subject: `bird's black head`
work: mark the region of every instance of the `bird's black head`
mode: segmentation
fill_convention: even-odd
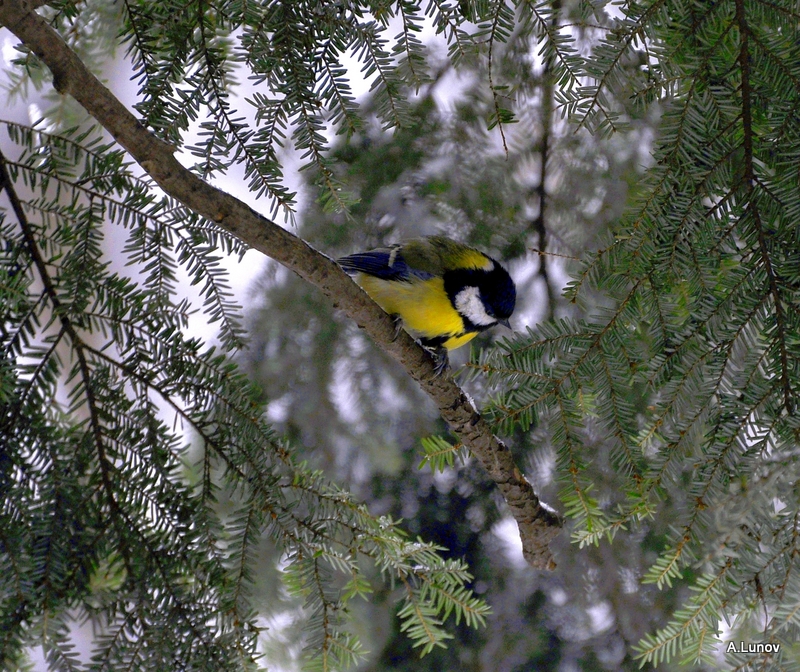
[[[500,323],[505,325],[514,311],[516,299],[516,291],[514,283],[507,271],[498,263],[492,260],[492,267],[488,269],[458,269],[447,271],[444,276],[445,289],[453,305],[461,316],[468,331],[482,331]]]
[[[484,273],[479,284],[480,294],[488,313],[496,318],[500,322],[506,322],[514,312],[516,300],[516,290],[514,282],[506,270],[495,261],[494,268],[489,273]]]

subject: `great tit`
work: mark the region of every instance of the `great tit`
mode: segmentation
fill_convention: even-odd
[[[398,319],[400,325],[424,346],[436,353],[440,371],[447,365],[447,351],[464,345],[481,332],[497,324],[509,327],[508,319],[514,311],[516,298],[515,285],[508,273],[497,261],[477,250],[442,236],[431,236],[347,256],[338,260],[339,265],[388,313]]]

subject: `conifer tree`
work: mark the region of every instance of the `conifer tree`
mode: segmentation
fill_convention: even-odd
[[[487,617],[487,604],[470,590],[469,568],[430,541],[407,536],[390,516],[374,516],[353,495],[297,459],[297,448],[267,424],[260,393],[232,359],[246,337],[220,258],[257,248],[318,287],[405,369],[435,403],[454,438],[428,440],[428,462],[441,469],[462,443],[483,464],[518,523],[527,560],[538,567],[554,567],[552,541],[562,521],[542,506],[497,434],[552,447],[557,501],[578,557],[658,530],[662,543],[640,580],[681,600],[666,623],[658,624],[630,650],[644,664],[719,662],[719,631],[726,620],[736,640],[756,639],[770,649],[724,651],[725,664],[736,669],[796,669],[800,581],[797,577],[798,386],[800,382],[800,183],[800,23],[796,3],[768,0],[685,3],[669,0],[623,3],[431,2],[193,2],[129,0],[125,3],[1,0],[0,22],[23,46],[11,69],[11,87],[21,95],[31,82],[79,102],[109,135],[63,112],[36,126],[5,121],[0,163],[0,291],[2,299],[0,382],[0,657],[8,670],[25,666],[29,646],[41,646],[52,669],[80,669],[69,624],[90,617],[99,626],[90,664],[95,669],[257,669],[260,621],[252,596],[264,532],[282,557],[284,585],[305,605],[308,669],[344,669],[364,655],[348,620],[349,606],[375,589],[375,571],[400,588],[402,629],[423,654],[446,644],[450,620],[478,627]],[[332,263],[293,235],[210,184],[219,176],[239,168],[271,217],[294,211],[294,196],[284,182],[281,148],[294,146],[319,189],[322,208],[346,212],[356,201],[331,154],[327,130],[362,138],[373,115],[383,129],[408,127],[416,121],[411,97],[437,77],[419,34],[429,25],[442,37],[454,67],[473,64],[485,73],[482,119],[502,153],[514,157],[512,125],[541,101],[547,125],[556,111],[580,133],[619,138],[645,113],[661,114],[653,164],[637,184],[628,214],[613,222],[605,240],[572,266],[567,298],[577,309],[476,354],[468,369],[493,395],[479,416],[449,378],[436,378],[431,360],[404,335],[393,341],[393,324]],[[134,116],[89,72],[122,44],[138,85]],[[512,49],[537,54],[546,77],[533,88],[520,85],[501,62]],[[197,288],[201,313],[217,328],[216,344],[205,343],[189,330],[196,305],[179,289],[185,277]],[[352,92],[345,57],[353,57],[372,84],[371,109],[364,110]],[[545,246],[548,195],[544,178],[538,185],[540,228],[518,237],[518,247]],[[243,101],[243,80],[255,86]]]

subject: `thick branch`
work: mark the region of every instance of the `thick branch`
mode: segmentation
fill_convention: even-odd
[[[173,155],[174,149],[151,134],[87,68],[49,25],[33,11],[32,5],[24,0],[0,0],[0,23],[13,33],[46,64],[53,74],[56,89],[75,98],[131,155],[165,192],[242,240],[250,246],[281,263],[318,288],[339,308],[365,330],[378,345],[407,371],[434,400],[453,433],[480,461],[501,492],[519,526],[525,558],[533,567],[552,568],[556,565],[547,545],[561,529],[558,517],[541,506],[531,486],[518,470],[508,449],[494,437],[489,426],[475,410],[463,392],[450,378],[436,375],[432,358],[404,332],[396,340],[393,321],[330,259],[235,198],[209,185],[181,165]]]

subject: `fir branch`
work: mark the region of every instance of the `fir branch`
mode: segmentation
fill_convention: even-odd
[[[741,97],[744,157],[744,173],[743,178],[747,192],[752,195],[756,177],[754,163],[754,132],[753,125],[751,77],[751,57],[749,43],[751,31],[747,20],[744,0],[735,0],[736,18],[739,29],[740,50],[738,59],[741,75]],[[772,259],[757,203],[751,198],[749,206],[757,233],[762,262],[767,274],[775,312],[778,345],[781,365],[780,376],[783,385],[784,407],[790,416],[794,415],[794,396],[789,377],[790,371],[787,347],[786,320],[782,298],[778,287],[776,275],[772,265]]]
[[[426,73],[418,72],[416,68],[425,68],[425,61],[421,53],[422,45],[414,34],[421,30],[420,26],[413,21],[419,12],[419,7],[409,0],[399,0],[398,7],[403,29],[402,39],[399,45],[404,53],[410,75],[417,92],[427,79]]]
[[[40,378],[44,373],[51,366],[51,362],[55,360],[55,366],[60,365],[57,354],[57,350],[59,345],[66,334],[66,330],[62,324],[58,332],[52,339],[50,345],[47,350],[40,354],[39,361],[30,373],[29,383],[23,386],[14,402],[13,410],[3,422],[12,428],[16,423],[25,406],[29,395],[35,392]]]
[[[647,8],[643,14],[634,21],[626,21],[625,30],[614,43],[609,42],[608,46],[613,52],[610,59],[604,57],[598,64],[604,67],[599,73],[596,66],[590,67],[589,74],[596,80],[591,89],[592,95],[586,100],[581,103],[582,111],[576,130],[588,126],[594,109],[599,109],[603,115],[606,124],[612,132],[619,130],[614,123],[614,119],[608,112],[602,102],[605,89],[609,87],[611,79],[618,69],[620,62],[637,39],[643,42],[647,41],[647,23],[663,6],[667,0],[654,0]]]
[[[211,433],[207,431],[204,425],[205,418],[195,418],[189,411],[178,404],[169,391],[136,369],[111,357],[105,352],[89,346],[84,347],[97,358],[107,361],[109,365],[118,369],[130,380],[137,381],[158,394],[161,398],[174,412],[191,426],[203,440],[205,444],[211,446],[220,458],[224,460],[231,471],[237,474],[242,482],[248,482],[248,476],[233,462],[221,443],[217,441]],[[269,434],[264,433],[261,446],[268,445],[273,446],[273,451],[284,463],[288,463],[288,453],[274,442]],[[250,418],[243,413],[238,407],[231,404],[228,397],[221,393],[215,399],[222,404],[230,406],[230,411],[239,415],[244,422],[250,422]],[[254,461],[251,465],[259,472],[258,463]]]
[[[406,632],[414,642],[414,647],[422,647],[422,655],[429,653],[437,646],[444,647],[444,640],[453,637],[441,629],[442,621],[435,616],[430,607],[416,589],[411,586],[410,582],[404,579],[403,582],[406,592],[405,600],[407,605],[398,614],[402,622],[400,628],[401,632]]]
[[[712,309],[704,314],[703,318],[695,321],[691,328],[672,341],[669,348],[655,366],[651,367],[651,372],[647,379],[648,384],[655,387],[658,381],[669,375],[668,371],[674,362],[684,360],[683,350],[693,343],[703,340],[703,332],[706,327],[708,320],[721,315],[724,308],[738,301],[741,293],[751,288],[746,285],[755,271],[751,268],[738,279],[736,283],[731,286],[722,299],[715,302]],[[755,316],[758,310],[763,304],[767,297],[766,291],[760,296],[756,296],[751,309],[746,315],[745,319],[740,319],[740,325],[736,328],[732,341],[742,333],[745,327]],[[724,347],[727,343],[720,343],[707,351],[703,357],[709,356],[712,352]]]
[[[622,447],[625,457],[624,468],[630,469],[631,477],[639,483],[642,479],[641,471],[637,463],[639,458],[633,452],[628,437],[629,432],[625,430],[624,423],[622,417],[625,414],[621,412],[620,407],[622,403],[622,398],[620,394],[617,390],[615,381],[611,371],[605,358],[601,357],[602,363],[602,367],[608,386],[613,418],[614,427],[613,432]]]
[[[688,643],[690,637],[698,634],[699,630],[708,626],[711,619],[718,616],[720,603],[719,595],[722,589],[720,585],[724,580],[732,564],[729,559],[716,573],[704,576],[695,594],[689,601],[688,606],[678,612],[674,621],[655,635],[646,637],[637,647],[638,658],[656,665],[661,661],[670,659],[678,643]]]
[[[65,307],[61,301],[44,259],[41,254],[21,203],[12,184],[4,154],[0,150],[0,189],[5,190],[10,201],[29,255],[32,260],[53,310],[60,322],[62,331],[69,337],[78,362],[79,370],[86,396],[87,407],[89,412],[91,430],[97,454],[107,500],[112,511],[119,512],[119,507],[114,497],[109,470],[109,462],[105,453],[105,447],[102,439],[97,401],[92,386],[91,375],[83,347],[83,342]]]
[[[63,304],[37,243],[20,201],[14,189],[6,166],[5,157],[0,153],[0,184],[10,200],[28,252],[53,310],[54,318],[60,322],[62,332],[69,339],[76,362],[70,377],[79,379],[72,393],[73,404],[80,404],[85,407],[88,414],[88,434],[97,457],[102,493],[111,513],[111,520],[119,536],[121,552],[130,574],[135,574],[135,569],[128,558],[131,550],[125,540],[131,531],[148,548],[148,538],[117,500],[117,489],[114,484],[116,471],[107,450],[107,442],[115,442],[116,438],[106,431],[101,419],[102,405],[97,396],[95,374],[90,365],[88,355],[89,350],[71,316],[71,310]],[[164,580],[164,585],[176,604],[181,604],[181,598],[174,589],[168,573],[155,553],[149,556]],[[206,632],[198,630],[197,626],[182,609],[179,616],[207,650],[211,647]],[[57,644],[53,650],[55,656],[63,651]],[[83,401],[79,401],[79,392],[83,397]],[[49,584],[45,573],[45,585]]]
[[[473,627],[480,625],[485,625],[485,618],[490,612],[490,608],[475,597],[471,597],[471,593],[461,584],[460,580],[468,580],[472,578],[462,567],[456,563],[454,568],[457,574],[460,574],[455,581],[448,581],[446,576],[443,586],[429,575],[418,571],[414,576],[425,586],[426,594],[430,594],[436,602],[437,610],[443,614],[442,619],[446,620],[452,611],[455,615],[457,626],[463,617],[466,625]]]
[[[555,384],[554,391],[558,412],[558,417],[567,450],[568,460],[567,470],[572,487],[568,494],[562,493],[562,498],[570,516],[576,518],[590,533],[596,525],[603,525],[603,516],[597,506],[596,502],[589,497],[588,493],[591,486],[581,482],[580,476],[582,469],[577,456],[578,452],[571,434],[571,424],[568,420],[570,413],[566,408],[564,396],[560,392],[560,384]]]
[[[539,32],[547,37],[545,44],[545,71],[548,67],[552,72],[553,79],[558,81],[560,87],[559,91],[563,98],[577,87],[581,86],[583,75],[582,69],[583,61],[573,49],[569,49],[565,45],[569,43],[559,31],[576,27],[582,28],[586,24],[579,24],[561,23],[559,15],[561,7],[561,0],[556,0],[546,12],[542,10],[546,5],[541,4],[537,5],[532,2],[525,2],[522,6],[525,10],[529,10],[539,28]],[[609,30],[600,25],[591,27]]]
[[[192,224],[192,217],[181,208],[172,208],[171,217],[174,224],[168,227],[179,240],[175,247],[180,263],[185,264],[194,284],[203,283],[201,294],[206,300],[204,305],[211,317],[211,322],[219,320],[221,324],[221,339],[227,350],[242,346],[243,330],[235,314],[238,306],[229,299],[230,291],[223,275],[219,257],[213,256],[214,245],[204,248],[200,247],[199,233],[203,238],[209,239],[207,231]],[[66,186],[75,192],[84,194],[92,200],[96,200],[119,212],[135,217],[143,223],[151,222],[159,228],[166,225],[157,214],[138,207],[129,202],[116,199],[94,187],[89,187],[71,178],[32,167],[19,161],[6,161],[6,165],[25,171],[37,173]],[[157,287],[160,295],[165,296],[175,278],[170,269],[172,265],[159,254],[160,268]],[[60,217],[62,208],[32,203],[28,206],[43,213],[53,213]],[[148,271],[152,271],[152,250],[147,249],[143,237],[141,262],[146,262]],[[162,245],[156,240],[155,250],[161,254]],[[150,231],[145,227],[141,227],[144,237]],[[84,225],[83,230],[88,235],[89,227]]]
[[[4,558],[8,558],[12,569],[15,596],[18,604],[21,605],[25,603],[25,596],[23,592],[23,586],[25,582],[25,574],[20,565],[20,558],[13,548],[19,540],[12,540],[6,533],[10,530],[4,525],[0,525],[0,549],[2,549]],[[3,583],[7,580],[8,576],[4,571]],[[6,645],[1,645],[0,650],[6,650]],[[4,617],[8,612],[4,612]]]
[[[333,115],[332,120],[333,125],[342,125],[338,132],[344,132],[348,138],[363,127],[362,121],[358,114],[349,84],[346,80],[341,81],[345,70],[332,61],[333,55],[329,53],[327,46],[320,61],[322,66],[321,97],[325,100],[333,100],[338,108],[338,112]],[[327,88],[323,88],[325,81],[329,82]]]
[[[374,24],[369,24],[365,26],[358,25],[355,29],[355,34],[362,48],[360,58],[366,63],[363,71],[366,78],[377,72],[377,76],[371,88],[375,93],[377,114],[387,120],[384,125],[388,127],[392,124],[398,127],[405,126],[407,115],[403,105],[398,96],[397,91],[399,82],[393,77],[391,58],[384,50],[381,41],[375,34]]]
[[[454,7],[447,4],[447,0],[430,0],[426,12],[433,16],[437,29],[437,33],[449,33],[449,56],[455,65],[462,59],[474,51],[475,45],[470,35],[461,29],[463,18],[455,12]]]
[[[508,148],[504,128],[504,123],[510,123],[513,119],[509,111],[500,107],[498,90],[494,82],[494,60],[495,50],[498,42],[505,42],[510,34],[513,27],[513,16],[510,9],[506,4],[505,0],[496,0],[491,15],[491,22],[489,27],[484,29],[479,33],[488,32],[488,80],[494,111],[494,117],[490,118],[489,129],[497,126],[500,133],[502,145],[507,156]]]
[[[206,72],[214,99],[201,101],[213,111],[216,126],[210,133],[204,154],[206,158],[206,165],[202,177],[207,178],[218,166],[212,164],[211,158],[214,152],[227,154],[230,150],[230,146],[235,143],[236,148],[233,154],[233,161],[241,163],[245,166],[245,174],[251,178],[250,188],[260,194],[267,193],[274,201],[274,209],[283,208],[285,212],[291,211],[294,196],[274,183],[282,177],[274,155],[265,157],[256,153],[251,146],[251,140],[254,134],[243,122],[232,118],[227,98],[227,93],[221,76],[216,76],[221,66],[211,59],[206,34],[206,21],[199,19],[202,54],[207,66],[202,69]],[[198,86],[195,90],[202,91],[203,87]],[[199,153],[199,149],[194,147],[193,152]],[[276,116],[273,124],[278,124]],[[272,132],[276,129],[273,125]]]

